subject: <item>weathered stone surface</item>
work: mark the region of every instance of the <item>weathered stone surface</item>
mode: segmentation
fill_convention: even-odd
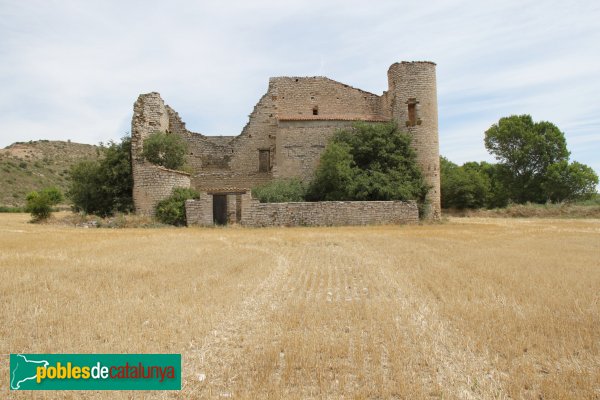
[[[388,90],[380,96],[351,87],[324,77],[278,77],[270,79],[267,92],[259,101],[250,115],[249,121],[239,136],[212,137],[188,131],[177,113],[163,102],[158,93],[141,94],[134,106],[132,125],[132,143],[135,205],[137,212],[151,214],[156,203],[167,195],[173,187],[187,185],[210,193],[224,187],[232,187],[248,189],[276,178],[298,177],[305,181],[311,179],[322,152],[331,136],[339,129],[351,126],[353,121],[373,122],[394,120],[412,136],[418,162],[431,189],[429,194],[430,218],[440,218],[440,201],[438,124],[435,64],[428,62],[404,62],[393,64],[388,71]],[[193,169],[191,176],[175,171],[164,172],[154,169],[140,157],[144,139],[153,131],[161,131],[182,136],[189,144],[188,163]],[[228,199],[229,220],[244,220],[242,199],[242,216]],[[259,154],[269,161],[264,171],[259,168]]]
[[[246,194],[242,196],[242,208],[241,225],[253,227],[282,226],[327,226],[350,225],[403,224],[418,223],[418,210],[416,202],[412,201],[405,202],[397,201],[356,201],[322,202],[270,203],[261,203]],[[187,200],[186,206],[187,225],[196,225],[207,226],[212,225],[212,202],[204,197],[199,200]],[[235,199],[233,195],[227,197]]]

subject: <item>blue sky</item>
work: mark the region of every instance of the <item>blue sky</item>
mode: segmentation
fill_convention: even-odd
[[[210,135],[239,135],[259,97],[266,91],[269,76],[325,76],[377,94],[386,90],[388,66],[397,61],[429,60],[437,63],[441,154],[458,163],[473,160],[493,160],[483,146],[484,131],[503,116],[528,113],[536,120],[553,121],[565,134],[572,159],[588,164],[600,174],[600,3],[596,1],[465,1],[455,0],[419,2],[411,1],[227,1],[106,1],[96,2],[68,1],[0,0],[0,148],[17,141],[44,139],[95,143],[119,138],[129,131],[133,104],[139,93],[157,91],[181,116],[191,130]]]

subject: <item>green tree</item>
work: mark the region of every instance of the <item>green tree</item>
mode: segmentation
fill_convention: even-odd
[[[187,144],[181,136],[174,134],[169,134],[157,131],[148,136],[143,143],[143,155],[145,159],[154,164],[162,166],[166,168],[177,170],[182,168],[185,162],[185,156],[187,152]]]
[[[510,192],[510,199],[521,204],[528,201],[535,202],[545,202],[547,198],[542,187],[548,168],[553,164],[563,161],[567,161],[569,156],[564,135],[555,125],[549,122],[533,122],[530,115],[513,116],[502,118],[485,132],[485,147],[510,172],[497,177],[505,180],[504,185]]]
[[[584,200],[592,198],[596,192],[596,186],[598,183],[598,177],[591,167],[577,162],[568,163],[564,160],[551,165],[547,170],[543,187],[549,199],[554,202],[559,202],[571,200]]]
[[[279,179],[256,187],[252,189],[252,196],[256,198],[261,202],[267,203],[284,202],[300,202],[305,200],[306,192],[307,189],[301,180],[297,178],[292,178],[290,179]]]
[[[489,190],[485,206],[488,208],[497,208],[506,207],[508,204],[510,199],[510,195],[505,183],[507,180],[506,176],[510,174],[510,172],[506,166],[501,164],[494,164],[486,162],[469,162],[464,165],[476,166],[480,173],[486,176],[489,183]]]
[[[441,185],[441,202],[443,208],[455,208],[460,209],[485,207],[488,203],[488,198],[490,194],[490,181],[488,175],[482,172],[480,165],[475,162],[466,163],[462,166],[457,165],[443,157],[440,157]]]
[[[196,190],[189,188],[175,188],[169,197],[159,202],[156,207],[156,218],[161,222],[167,224],[179,226],[186,224],[185,201],[191,199],[199,199],[199,194]]]
[[[53,187],[48,187],[39,192],[33,191],[28,194],[26,198],[27,203],[26,204],[25,211],[31,213],[32,217],[34,221],[40,221],[48,218],[52,212],[52,207],[60,203],[63,199],[63,195],[59,188]]]
[[[410,146],[411,140],[408,135],[399,131],[395,123],[370,124],[366,123],[356,123],[351,129],[343,130],[336,133],[324,151],[307,195],[310,200],[418,200],[420,204],[424,203],[428,188],[417,164],[415,152]]]
[[[120,143],[110,142],[100,150],[102,154],[98,161],[83,161],[72,166],[69,174],[70,180],[67,195],[73,203],[74,210],[103,216],[111,215],[115,212],[130,212],[133,208],[132,192],[133,182],[131,168],[131,137],[123,137]]]

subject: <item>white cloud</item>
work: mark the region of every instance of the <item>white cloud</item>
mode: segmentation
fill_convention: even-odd
[[[386,70],[393,61],[430,59],[438,64],[441,152],[455,162],[492,158],[483,149],[483,132],[502,116],[523,113],[554,122],[565,132],[573,158],[590,165],[600,173],[600,142],[599,129],[600,79],[596,69],[600,62],[599,3],[591,1],[515,1],[480,2],[471,0],[417,2],[336,0],[320,2],[267,0],[207,2],[174,1],[92,2],[64,1],[5,1],[0,2],[0,146],[31,139],[67,139],[91,143],[119,138],[128,128],[134,100],[140,92],[158,91],[178,111],[190,129],[209,134],[238,134],[247,121],[247,116],[266,89],[269,76],[294,75],[323,75],[375,93],[381,93],[387,86]]]

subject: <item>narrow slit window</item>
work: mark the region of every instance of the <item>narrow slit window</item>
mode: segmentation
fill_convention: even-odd
[[[318,106],[314,106],[316,107],[313,107],[312,112],[312,114],[316,116],[316,115],[320,115],[319,114]]]
[[[410,126],[415,126],[417,122],[416,103],[413,102],[408,104],[408,118]]]
[[[270,150],[259,150],[259,172],[269,172],[270,170]]]

